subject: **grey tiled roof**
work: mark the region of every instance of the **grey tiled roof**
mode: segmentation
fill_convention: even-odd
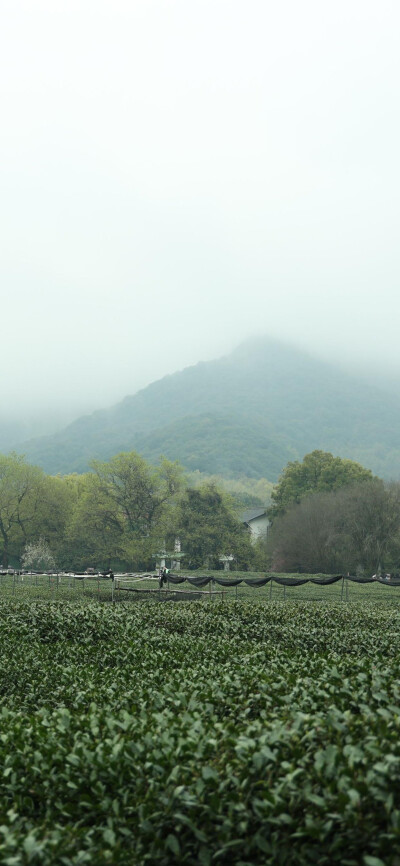
[[[241,516],[242,523],[249,523],[250,521],[262,516],[266,516],[266,509],[261,507],[257,508],[244,511]]]

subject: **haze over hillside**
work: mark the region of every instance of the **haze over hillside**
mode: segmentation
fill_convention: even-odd
[[[58,407],[52,409],[23,412],[23,406],[14,402],[11,406],[7,405],[6,409],[0,415],[0,452],[5,452],[11,449],[18,450],[21,445],[29,439],[51,435],[61,430],[74,421],[79,413],[66,406],[64,410]]]
[[[128,2],[20,1],[2,3],[0,46],[4,131],[0,137],[2,336],[3,369],[0,411],[0,450],[7,450],[38,436],[61,434],[36,453],[54,467],[85,467],[88,457],[135,444],[155,455],[164,446],[193,465],[211,462],[233,472],[241,461],[256,473],[262,463],[275,474],[287,456],[301,452],[313,440],[336,443],[334,432],[344,403],[338,400],[331,430],[325,418],[304,422],[267,389],[263,406],[231,362],[232,380],[220,399],[208,385],[209,399],[194,407],[186,392],[158,419],[154,388],[125,408],[123,398],[160,380],[176,371],[229,353],[245,337],[266,332],[356,373],[400,377],[400,343],[398,339],[400,261],[396,231],[400,188],[397,100],[400,60],[398,45],[400,5],[392,2],[349,0],[272,3],[217,0]],[[355,430],[338,438],[338,449],[358,451],[391,474],[397,443],[381,442],[382,431]],[[121,401],[119,408],[61,433],[74,419]],[[208,370],[206,366],[179,379],[188,392]],[[354,385],[370,409],[380,401]],[[288,386],[289,407],[301,402]]]
[[[400,421],[400,402],[395,395],[369,385],[324,362],[319,361],[302,351],[270,339],[247,340],[227,357],[193,366],[159,380],[114,406],[80,418],[58,433],[25,443],[23,449],[28,459],[51,473],[85,472],[92,458],[107,459],[119,451],[136,449],[151,461],[157,461],[161,454],[180,461],[189,469],[232,477],[243,475],[275,481],[288,460],[302,458],[305,453],[317,448],[331,451],[336,455],[357,460],[384,478],[400,478],[400,444],[397,432]]]

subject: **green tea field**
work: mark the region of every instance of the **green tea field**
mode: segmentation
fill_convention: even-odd
[[[379,586],[350,586],[348,601],[340,601],[340,586],[291,588],[283,598],[283,587],[246,591],[221,599],[159,603],[157,595],[122,595],[111,605],[109,585],[55,587],[48,581],[16,586],[10,580],[0,585],[0,862],[6,866],[56,866],[144,864],[204,866],[256,866],[260,864],[371,866],[400,866],[400,590]]]

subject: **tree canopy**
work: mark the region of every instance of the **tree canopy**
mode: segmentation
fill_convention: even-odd
[[[0,543],[2,552],[1,556],[3,565],[7,565],[9,556],[20,546],[25,543],[37,524],[40,499],[45,477],[43,470],[28,464],[23,456],[13,453],[6,456],[0,454]]]
[[[313,493],[303,498],[300,503],[293,503],[284,514],[276,518],[268,541],[272,568],[278,571],[333,572],[337,571],[354,572],[360,569],[374,573],[387,567],[398,572],[400,561],[400,484],[385,485],[380,479],[372,479],[355,485],[347,485],[338,490]]]
[[[126,563],[132,566],[151,560],[152,554],[159,549],[168,524],[168,511],[182,487],[183,479],[181,467],[176,463],[163,459],[158,467],[151,466],[135,452],[117,454],[108,462],[92,461],[93,472],[83,477],[81,492],[70,525],[71,547],[92,566],[99,558],[109,566],[112,560]]]
[[[242,562],[251,559],[251,545],[247,530],[239,520],[235,512],[233,500],[217,488],[214,484],[210,483],[196,489],[188,488],[184,493],[180,501],[178,512],[175,519],[175,532],[179,535],[185,555],[185,560],[192,569],[206,564],[210,567],[218,567],[220,555],[232,554],[237,561]]]
[[[155,467],[135,452],[123,452],[106,461],[93,461],[91,471],[85,474],[60,477],[49,476],[17,454],[0,455],[0,558],[3,566],[40,563],[56,563],[60,569],[83,570],[88,567],[138,570],[154,568],[156,554],[163,550],[173,550],[175,539],[180,538],[185,568],[221,567],[220,556],[232,555],[239,568],[265,568],[272,564],[275,570],[348,571],[359,566],[369,570],[388,566],[400,570],[400,485],[386,485],[357,463],[315,450],[301,461],[288,464],[273,495],[271,536],[253,545],[239,515],[238,500],[214,483],[195,478],[196,487],[189,484],[180,465],[164,459]]]
[[[155,467],[135,452],[123,452],[106,461],[93,461],[89,473],[59,477],[46,476],[42,470],[29,464],[21,455],[0,456],[0,557],[4,568],[10,564],[36,569],[44,566],[81,570],[89,567],[134,570],[155,567],[154,556],[167,545],[173,549],[175,537],[180,537],[191,567],[201,566],[208,562],[218,567],[220,554],[232,553],[246,568],[252,555],[250,541],[237,513],[237,503],[214,484],[202,483],[195,489],[188,487],[182,468],[178,463],[163,459]]]
[[[268,515],[271,521],[285,512],[290,505],[298,503],[306,496],[311,493],[333,491],[347,485],[353,485],[360,482],[371,480],[373,476],[370,470],[366,469],[356,462],[351,460],[335,457],[330,453],[319,450],[315,450],[305,456],[303,461],[294,461],[288,463],[271,495],[272,504],[268,511]]]

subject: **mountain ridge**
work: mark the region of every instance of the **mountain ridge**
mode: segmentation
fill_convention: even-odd
[[[137,450],[153,462],[162,454],[172,459],[178,459],[189,469],[222,474],[232,478],[234,473],[276,480],[288,460],[300,459],[308,452],[317,448],[357,460],[384,477],[400,477],[400,445],[396,431],[400,422],[400,402],[396,397],[298,349],[275,340],[259,338],[241,343],[231,354],[213,361],[202,362],[160,379],[108,409],[101,409],[77,419],[58,433],[26,442],[23,447],[27,458],[53,473],[87,470],[90,458],[107,459],[121,450]]]

